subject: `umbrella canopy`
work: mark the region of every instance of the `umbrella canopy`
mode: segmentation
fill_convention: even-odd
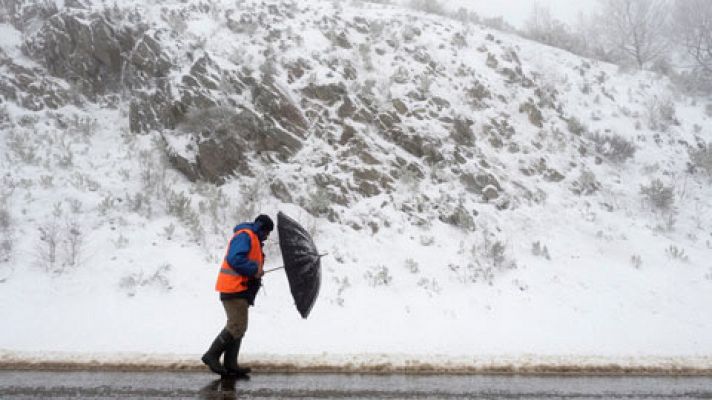
[[[278,216],[278,231],[280,248],[291,292],[298,310],[303,318],[307,318],[317,298],[321,283],[321,273],[320,256],[309,233],[294,220],[279,211]]]

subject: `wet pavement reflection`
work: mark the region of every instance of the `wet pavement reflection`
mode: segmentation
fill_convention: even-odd
[[[579,400],[592,399],[712,399],[712,377],[633,377],[569,376],[449,375],[372,375],[350,374],[254,374],[250,380],[218,379],[206,372],[113,372],[91,371],[76,372],[30,371],[0,371],[0,399],[7,400],[49,398],[54,399],[207,399],[211,400],[246,399],[490,399],[575,399]]]

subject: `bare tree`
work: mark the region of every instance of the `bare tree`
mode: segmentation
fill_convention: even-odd
[[[616,48],[625,58],[629,58],[642,70],[647,63],[658,60],[665,55],[669,48],[668,32],[670,11],[668,0],[599,0],[602,6],[602,13],[599,18],[600,24],[603,31],[604,38],[608,45]]]
[[[712,1],[708,0],[676,0],[674,10],[675,29],[683,47],[686,51],[695,61],[698,67],[708,74],[712,74]]]
[[[582,54],[585,49],[585,45],[582,39],[572,31],[566,24],[552,16],[549,8],[536,2],[532,6],[529,16],[525,24],[525,35],[529,38],[545,44],[563,49],[578,54]]]

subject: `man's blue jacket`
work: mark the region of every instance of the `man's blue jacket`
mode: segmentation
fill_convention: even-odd
[[[253,261],[251,261],[247,258],[251,248],[251,240],[249,235],[243,232],[235,236],[231,239],[226,257],[226,259],[231,268],[241,275],[249,277],[254,277],[258,270],[258,265]],[[249,229],[257,234],[257,226],[253,223],[243,223],[234,227],[233,233],[243,229]]]

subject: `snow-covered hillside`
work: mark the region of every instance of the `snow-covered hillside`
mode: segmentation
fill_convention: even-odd
[[[0,11],[0,163],[3,181],[0,204],[0,359],[130,359],[135,358],[196,359],[225,321],[213,284],[232,226],[261,212],[275,216],[280,209],[309,228],[324,258],[322,293],[308,320],[298,318],[283,272],[268,274],[252,314],[244,346],[245,360],[274,362],[467,366],[545,363],[648,366],[658,364],[712,368],[712,100],[680,96],[664,77],[645,72],[633,73],[478,26],[400,8],[357,1],[125,1],[106,7],[100,1],[5,1]],[[267,265],[282,265],[275,237],[267,248]]]

